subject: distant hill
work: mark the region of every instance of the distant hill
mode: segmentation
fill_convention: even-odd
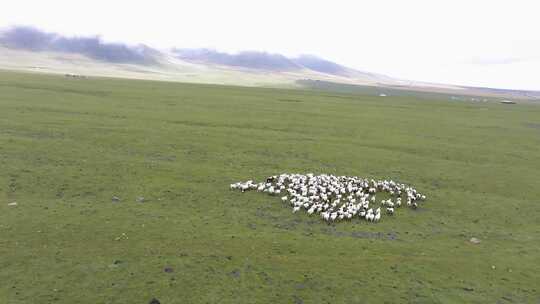
[[[318,72],[329,74],[342,76],[347,77],[351,76],[352,69],[346,67],[330,61],[311,55],[303,55],[293,59],[293,61],[299,65]]]
[[[300,70],[302,67],[283,55],[277,54],[273,54],[264,52],[248,51],[241,52],[237,54],[230,54],[208,49],[173,49],[172,52],[177,58],[188,61],[206,64],[213,64],[254,69],[274,71],[283,71]]]
[[[312,55],[304,55],[294,58],[289,58],[280,54],[274,54],[265,52],[249,51],[240,52],[236,54],[232,54],[221,52],[215,50],[201,48],[203,49],[173,49],[172,52],[176,58],[194,63],[220,65],[266,71],[293,71],[310,70],[314,72],[349,78],[362,77],[370,77],[374,79],[379,77],[390,78],[385,76],[372,73],[367,73],[355,70],[325,59]]]
[[[296,88],[301,87],[337,90],[358,90],[357,86],[364,86],[376,88],[375,92],[389,90],[443,93],[447,94],[527,99],[540,99],[540,92],[468,87],[403,80],[379,74],[361,71],[312,55],[304,55],[292,58],[279,54],[254,51],[245,51],[233,54],[210,49],[196,49],[174,48],[170,50],[158,50],[142,44],[134,45],[106,42],[98,36],[88,37],[67,37],[59,34],[46,32],[30,27],[11,27],[0,32],[0,69],[19,70],[37,72],[75,74],[91,76],[101,76],[234,85]]]

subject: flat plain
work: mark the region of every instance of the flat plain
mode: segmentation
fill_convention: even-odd
[[[540,291],[540,105],[531,102],[505,105],[494,102],[453,101],[447,96],[380,96],[372,94],[239,87],[100,78],[70,78],[61,76],[0,72],[0,303],[148,303],[153,297],[164,303],[539,303]],[[394,217],[386,216],[378,223],[355,220],[328,225],[319,218],[302,212],[294,213],[277,198],[253,192],[243,194],[228,190],[230,182],[261,179],[282,172],[351,175],[380,179],[392,179],[413,185],[429,199],[417,210],[401,208]],[[474,237],[481,241],[477,245],[469,241]]]

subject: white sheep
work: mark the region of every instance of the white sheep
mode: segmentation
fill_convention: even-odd
[[[351,219],[357,215],[371,222],[378,222],[381,217],[381,208],[376,206],[376,192],[387,192],[391,197],[395,198],[395,202],[390,199],[380,200],[380,206],[384,206],[387,214],[395,214],[395,208],[402,206],[402,198],[406,200],[407,207],[415,208],[419,207],[418,201],[427,199],[425,195],[420,193],[415,189],[407,185],[398,183],[392,180],[371,180],[355,177],[328,175],[315,175],[311,173],[306,175],[285,173],[268,177],[265,182],[255,183],[251,180],[230,184],[229,189],[245,191],[254,190],[272,195],[278,195],[284,192],[289,194],[281,197],[282,202],[289,202],[293,209],[293,213],[304,208],[309,215],[321,213],[321,218],[326,221],[333,221]],[[373,207],[369,208],[371,203]]]

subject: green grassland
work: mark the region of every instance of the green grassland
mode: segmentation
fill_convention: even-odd
[[[148,303],[153,297],[167,303],[539,303],[540,294],[540,105],[531,104],[474,103],[404,96],[389,97],[308,90],[264,89],[100,78],[78,79],[55,76],[0,72],[0,303]],[[379,224],[356,220],[330,225],[300,212],[295,214],[277,198],[257,193],[230,192],[228,186],[231,182],[261,178],[282,172],[323,173],[393,179],[411,184],[429,197],[419,210],[400,208],[394,217],[383,217]],[[469,243],[471,237],[480,238],[481,244]]]

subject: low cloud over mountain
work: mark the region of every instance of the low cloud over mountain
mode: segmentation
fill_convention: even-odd
[[[65,37],[58,34],[44,32],[31,27],[13,27],[0,33],[0,43],[8,48],[28,50],[29,51],[50,51],[81,54],[94,59],[114,63],[152,64],[157,63],[156,56],[160,53],[144,45],[130,46],[120,43],[108,43],[103,41],[98,37]]]
[[[45,32],[35,28],[18,26],[10,28],[0,32],[0,44],[8,48],[38,52],[45,52],[50,51],[84,55],[90,58],[111,63],[125,63],[149,65],[158,63],[161,59],[171,55],[175,58],[194,63],[208,65],[217,65],[258,70],[272,72],[282,72],[308,70],[335,76],[348,77],[354,77],[361,76],[366,74],[318,57],[310,55],[303,55],[296,58],[289,58],[281,54],[253,51],[248,51],[232,54],[209,49],[192,49],[174,48],[168,55],[159,51],[143,45],[130,46],[125,44],[104,42],[100,37],[68,37],[53,33]]]
[[[282,55],[263,52],[249,51],[241,52],[237,54],[230,54],[208,49],[173,49],[172,51],[176,57],[183,60],[201,63],[222,65],[247,68],[256,69],[276,71],[288,71],[301,69],[302,67],[290,59]]]
[[[280,54],[255,51],[245,51],[237,53],[228,53],[206,48],[189,49],[183,48],[175,48],[165,51],[160,51],[141,44],[133,46],[121,43],[112,43],[103,41],[99,36],[83,37],[68,37],[60,34],[47,32],[31,27],[17,26],[0,31],[0,45],[11,50],[22,50],[46,54],[52,52],[83,55],[88,58],[107,63],[120,63],[177,69],[184,70],[186,66],[182,66],[182,62],[188,62],[192,64],[187,69],[206,66],[216,68],[220,70],[250,70],[272,74],[276,76],[283,72],[295,72],[295,75],[305,74],[305,78],[316,77],[337,77],[346,81],[353,81],[360,80],[371,83],[377,83],[383,81],[383,75],[368,73],[352,69],[322,58],[311,55],[304,55],[294,58],[290,58]]]
[[[186,61],[197,63],[238,67],[260,70],[273,71],[288,71],[309,70],[326,74],[344,77],[350,77],[371,75],[371,74],[358,71],[338,64],[312,55],[304,55],[294,58],[289,58],[279,54],[275,54],[264,52],[250,51],[246,51],[235,54],[231,54],[209,49],[173,49],[172,52],[176,58]]]

